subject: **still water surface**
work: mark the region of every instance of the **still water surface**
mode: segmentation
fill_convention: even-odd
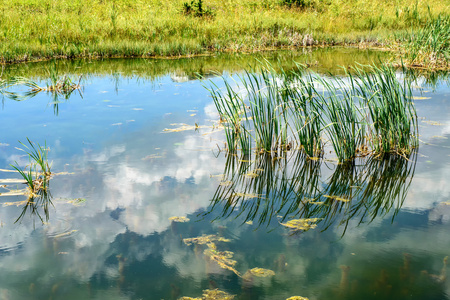
[[[10,164],[27,165],[28,159],[17,147],[28,139],[49,146],[53,172],[69,172],[53,176],[50,185],[53,202],[48,221],[43,224],[36,215],[27,214],[15,224],[23,208],[10,202],[25,200],[23,196],[0,197],[0,299],[178,299],[184,296],[201,297],[204,290],[218,289],[236,295],[235,299],[284,299],[294,296],[322,299],[448,299],[450,290],[446,258],[450,253],[450,92],[446,75],[432,83],[421,77],[416,83],[416,106],[419,117],[421,146],[409,159],[357,160],[354,167],[343,167],[332,160],[308,161],[293,152],[276,161],[262,157],[243,158],[228,156],[218,150],[224,143],[223,131],[216,129],[218,117],[214,104],[202,82],[195,80],[195,73],[209,75],[215,72],[234,74],[251,62],[253,57],[240,55],[163,61],[126,60],[57,62],[60,74],[85,74],[82,96],[75,92],[66,100],[42,92],[24,102],[3,98],[0,114],[0,169],[11,169]],[[339,73],[338,65],[376,61],[383,58],[383,53],[342,49],[335,52],[321,49],[308,53],[266,53],[267,59],[277,59],[287,66],[292,60],[311,63],[318,72],[328,71]],[[25,75],[43,83],[50,63],[9,66],[4,75]],[[282,225],[293,219],[318,218],[306,224],[308,230],[299,232]],[[274,271],[265,278],[250,274],[253,267]],[[0,171],[0,179],[17,178],[15,173]],[[175,216],[188,218],[188,222],[176,222],[168,219]],[[219,85],[223,82],[211,75],[210,80]],[[188,239],[203,236],[206,241]]]

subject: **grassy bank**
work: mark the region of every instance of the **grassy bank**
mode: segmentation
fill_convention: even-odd
[[[395,40],[405,43],[412,32],[424,28],[439,14],[450,15],[450,4],[445,0],[418,1],[412,0],[385,1],[381,0],[367,1],[363,0],[203,0],[201,10],[197,0],[186,2],[182,0],[165,1],[155,0],[60,0],[13,0],[0,3],[1,20],[0,25],[0,62],[10,62],[43,59],[54,57],[133,57],[195,55],[215,51],[247,51],[298,46],[348,44],[393,45]]]

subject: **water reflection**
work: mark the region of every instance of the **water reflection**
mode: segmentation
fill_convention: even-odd
[[[228,156],[222,177],[208,210],[204,215],[213,214],[219,216],[216,218],[242,217],[245,222],[255,222],[260,226],[272,227],[280,223],[294,219],[317,219],[323,231],[336,222],[343,227],[343,235],[351,218],[357,219],[359,223],[371,222],[378,216],[384,216],[393,210],[392,219],[396,216],[404,201],[413,177],[417,158],[416,152],[405,158],[393,154],[383,158],[370,157],[345,164],[337,164],[320,160],[311,160],[298,153],[290,153],[283,157],[276,157],[268,155],[259,155],[253,160],[249,157]],[[331,174],[324,181],[322,178],[322,171],[325,167]]]
[[[56,77],[45,87],[41,87],[36,83],[26,78],[12,78],[2,81],[0,77],[0,94],[2,97],[3,106],[5,102],[5,98],[15,101],[25,101],[35,97],[44,92],[49,95],[48,105],[52,106],[54,115],[58,116],[59,112],[59,103],[67,102],[72,95],[76,94],[81,98],[83,98],[81,82],[81,75],[77,84],[75,83],[65,75],[66,76],[60,78]],[[24,92],[20,90],[24,88],[28,89]]]
[[[28,162],[14,148],[17,139],[29,135],[35,140],[47,140],[55,171],[67,171],[75,174],[51,178],[54,209],[50,206],[50,220],[43,226],[33,226],[27,217],[17,224],[13,224],[22,211],[20,207],[3,207],[0,211],[0,299],[177,299],[182,296],[201,297],[202,291],[220,289],[241,299],[286,299],[297,294],[312,299],[448,299],[450,288],[446,274],[450,224],[449,185],[448,127],[423,123],[421,139],[434,145],[421,145],[418,158],[359,161],[354,165],[337,165],[332,161],[305,161],[304,157],[292,155],[281,158],[215,158],[210,150],[223,143],[222,131],[211,135],[207,120],[218,118],[213,105],[199,82],[175,83],[165,72],[180,74],[198,71],[198,65],[212,68],[217,61],[209,58],[186,62],[143,62],[139,60],[113,60],[103,64],[99,62],[63,61],[68,70],[90,71],[105,74],[117,71],[118,87],[111,77],[92,78],[92,84],[87,84],[83,101],[75,101],[74,95],[60,109],[59,118],[45,108],[50,99],[45,93],[25,102],[10,101],[1,112],[4,130],[0,144],[0,156],[3,169],[15,160],[22,166]],[[274,276],[245,280],[207,257],[208,246],[186,245],[183,240],[204,235],[215,235],[231,241],[216,243],[218,251],[233,251],[234,268],[243,276],[250,270],[261,268],[274,271]],[[429,101],[416,101],[420,115],[443,124],[448,123],[448,89],[440,86]],[[279,224],[328,213],[333,216],[320,221],[317,228],[299,234]],[[199,131],[168,132],[163,129],[180,127],[174,123],[200,124]],[[18,72],[42,72],[42,63],[16,66]],[[147,71],[158,77],[159,84],[142,79],[137,85],[134,79]],[[184,223],[171,222],[171,216],[184,216],[191,220]],[[389,185],[394,191],[383,195]],[[358,226],[361,222],[371,223],[366,226]],[[216,177],[223,172],[227,178]],[[227,191],[233,185],[236,191]],[[11,176],[1,173],[2,178]]]
[[[279,51],[266,51],[250,54],[217,54],[209,56],[201,56],[190,58],[166,59],[107,59],[97,60],[93,59],[61,60],[56,61],[59,73],[64,74],[82,75],[97,76],[110,76],[117,73],[126,78],[139,78],[154,81],[171,73],[176,82],[179,78],[182,81],[196,79],[198,74],[211,74],[219,72],[234,73],[257,63],[257,59],[265,58],[276,66],[277,62],[286,70],[293,67],[293,61],[304,64],[308,63],[316,71],[324,71],[336,74],[343,74],[341,66],[353,66],[357,63],[366,65],[386,59],[390,56],[389,52],[373,50],[363,50],[351,48],[320,48]],[[55,62],[43,62],[27,63],[4,66],[3,77],[21,76],[29,78],[48,78],[47,68]]]

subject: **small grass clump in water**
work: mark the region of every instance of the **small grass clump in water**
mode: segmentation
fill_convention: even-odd
[[[39,213],[39,208],[42,207],[48,220],[49,213],[48,209],[51,202],[51,196],[49,188],[49,181],[52,174],[50,165],[47,158],[48,150],[45,144],[43,148],[39,143],[34,144],[27,138],[29,146],[22,143],[21,144],[26,148],[22,150],[28,154],[30,163],[22,170],[16,161],[16,165],[11,165],[23,178],[27,187],[27,198],[26,203],[22,211],[21,215],[17,218],[16,222],[20,220],[29,208],[33,214],[37,214],[39,218],[43,221],[42,217]]]
[[[275,153],[296,147],[305,152],[309,158],[320,156],[323,152],[325,137],[330,141],[339,161],[345,161],[369,154],[383,155],[389,152],[407,156],[418,144],[417,115],[411,99],[411,88],[408,81],[399,82],[393,69],[385,66],[380,68],[371,66],[365,71],[356,68],[352,70],[354,74],[348,72],[346,78],[332,77],[328,78],[312,73],[307,74],[298,66],[297,70],[276,72],[269,64],[258,69],[247,72],[240,79],[243,88],[238,84],[234,90],[225,78],[226,93],[215,87],[209,89],[224,125],[227,138],[227,147],[230,152],[236,152],[240,143],[243,154],[249,154],[253,144],[257,152],[266,152]]]

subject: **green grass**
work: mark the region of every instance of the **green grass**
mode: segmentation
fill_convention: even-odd
[[[450,66],[450,16],[439,15],[434,18],[422,28],[420,28],[414,31],[407,37],[405,42],[401,46],[401,51],[404,64],[411,67],[419,67],[436,69],[448,69]]]
[[[112,1],[90,0],[11,0],[0,4],[2,19],[0,26],[0,62],[12,62],[45,59],[59,57],[65,58],[82,57],[139,57],[193,55],[221,51],[249,51],[279,48],[292,48],[311,45],[335,45],[356,44],[385,45],[396,40],[396,36],[408,36],[412,32],[425,28],[432,19],[440,13],[444,16],[450,15],[450,7],[446,0],[432,0],[425,2],[410,0],[384,1],[380,0],[366,1],[362,0],[294,1],[299,3],[284,3],[279,0],[203,0],[202,11],[210,11],[205,18],[202,13],[186,13],[184,7],[185,0],[164,1],[156,0],[116,0]]]

